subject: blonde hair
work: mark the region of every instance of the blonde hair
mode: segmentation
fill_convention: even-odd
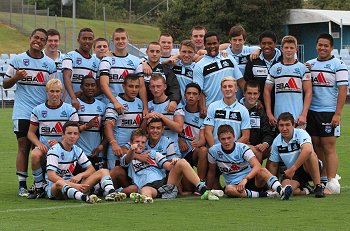
[[[282,46],[286,43],[293,43],[297,48],[297,40],[294,36],[288,35],[286,37],[285,35],[282,39],[281,43],[281,47],[284,47]]]
[[[234,77],[230,76],[228,76],[224,77],[221,81],[221,87],[222,85],[225,81],[233,81],[235,86],[237,87],[237,81]]]
[[[58,79],[52,79],[50,80],[46,83],[46,91],[50,91],[48,90],[55,86],[58,86],[62,92],[62,82]]]

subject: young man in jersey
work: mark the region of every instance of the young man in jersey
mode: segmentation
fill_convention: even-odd
[[[184,125],[184,113],[181,107],[176,108],[175,112],[167,112],[167,106],[169,105],[170,101],[169,97],[165,94],[166,88],[171,87],[166,84],[164,77],[158,73],[153,73],[150,82],[149,86],[153,96],[153,100],[149,101],[148,106],[149,112],[146,116],[142,124],[142,128],[145,128],[148,120],[152,118],[161,118],[166,126],[165,129],[164,135],[168,137],[174,141],[175,149],[177,155],[172,157],[176,157],[180,158],[181,154],[178,147],[178,134],[181,133]]]
[[[240,103],[244,105],[248,110],[250,117],[250,121],[251,127],[250,131],[249,146],[252,150],[259,161],[261,165],[264,159],[268,158],[270,154],[270,147],[273,141],[274,137],[274,133],[269,123],[269,120],[263,108],[258,107],[258,99],[260,95],[260,91],[258,82],[254,81],[247,81],[244,90],[244,98],[241,99]]]
[[[258,82],[260,86],[261,91],[263,91],[268,73],[271,66],[280,61],[281,54],[280,50],[276,48],[277,36],[271,31],[265,31],[259,35],[259,41],[261,52],[258,58],[251,60],[249,59],[246,65],[244,75],[244,79],[247,81],[254,80]],[[259,100],[264,104],[263,94],[260,94]],[[272,106],[274,101],[272,97]]]
[[[237,89],[237,82],[234,77],[230,76],[224,77],[221,81],[221,90],[223,95],[223,99],[214,102],[209,105],[207,116],[204,121],[205,129],[205,137],[209,147],[213,146],[215,144],[219,143],[217,135],[217,130],[220,125],[224,124],[228,124],[232,126],[235,132],[235,137],[238,142],[245,143],[249,142],[251,124],[250,126],[250,119],[248,110],[242,105],[238,102],[235,96]]]
[[[51,79],[56,77],[56,67],[54,61],[43,54],[42,50],[47,42],[47,33],[44,29],[38,28],[31,33],[29,43],[29,50],[18,55],[11,61],[4,78],[3,83],[4,90],[12,87],[16,84],[15,98],[14,103],[12,119],[14,124],[14,132],[17,138],[18,150],[16,162],[16,172],[19,182],[18,196],[28,196],[26,181],[28,174],[28,160],[31,143],[27,136],[28,129],[29,129],[31,113],[34,107],[46,101],[45,84]]]
[[[203,123],[203,119],[200,118],[199,111],[199,107],[198,107],[201,90],[198,84],[194,83],[189,83],[186,87],[184,95],[186,102],[183,109],[184,113],[184,125],[183,132],[179,136],[179,147],[183,158],[184,158],[193,166],[197,166],[197,172],[200,179],[204,181],[206,179],[207,169],[207,149],[205,146],[206,142],[205,137],[205,133]]]
[[[103,166],[102,155],[99,154],[104,150],[104,148],[107,144],[107,139],[101,139],[101,131],[103,128],[103,123],[102,119],[105,114],[106,106],[104,103],[94,98],[95,93],[97,89],[97,81],[91,76],[86,76],[82,79],[81,88],[81,94],[78,100],[81,106],[78,112],[80,128],[80,137],[77,144],[84,152],[93,165],[97,170]]]
[[[61,81],[63,81],[62,72],[62,61],[64,56],[60,50],[58,50],[60,43],[60,34],[57,30],[53,29],[49,29],[48,31],[47,29],[48,38],[47,43],[44,50],[43,49],[44,54],[50,58],[55,62],[58,76]]]
[[[299,189],[308,184],[308,181],[312,180],[315,186],[314,190],[315,198],[324,197],[324,187],[320,182],[320,164],[311,142],[311,138],[307,132],[303,129],[295,128],[295,121],[293,115],[288,112],[284,112],[278,118],[277,124],[280,134],[275,139],[272,145],[271,152],[267,166],[267,168],[272,174],[276,175],[278,170],[279,162],[283,161],[287,168],[284,173],[282,185],[292,185],[293,189],[293,194],[306,194]]]
[[[296,121],[295,121],[298,127],[305,128],[306,124],[306,118],[311,101],[312,95],[312,85],[310,72],[304,64],[299,62],[295,57],[297,50],[297,41],[295,37],[291,36],[286,36],[282,38],[281,49],[283,54],[282,61],[273,65],[269,71],[264,90],[264,101],[267,115],[269,118],[269,122],[271,126],[276,126],[276,117],[277,119],[282,112],[291,112]],[[272,109],[271,98],[271,92],[274,92],[275,103],[274,104],[274,109]]]
[[[312,99],[307,118],[307,132],[311,135],[315,151],[320,159],[323,161],[324,166],[321,179],[326,185],[326,189],[334,193],[340,193],[340,186],[336,177],[338,166],[338,159],[336,151],[336,137],[340,137],[340,121],[342,110],[346,100],[348,81],[348,71],[346,65],[341,61],[333,56],[331,52],[333,49],[333,37],[328,34],[320,34],[317,39],[316,48],[318,53],[318,57],[307,62],[309,64],[312,78]]]
[[[193,81],[199,84],[202,90],[202,95],[200,107],[201,107],[201,114],[206,114],[206,108],[213,102],[222,99],[222,93],[220,89],[221,80],[227,76],[233,76],[237,81],[241,89],[243,89],[245,82],[242,75],[240,71],[237,63],[232,56],[225,57],[219,53],[219,39],[218,35],[214,32],[209,32],[205,34],[204,41],[205,48],[207,53],[195,66],[193,74]]]
[[[70,103],[78,110],[80,109],[80,105],[78,100],[77,100],[80,90],[81,81],[84,76],[89,75],[95,78],[97,77],[98,66],[100,61],[97,57],[89,55],[93,44],[94,39],[94,35],[93,31],[89,28],[82,28],[79,33],[77,40],[79,44],[79,48],[77,50],[69,52],[66,54],[62,62],[62,67],[64,83],[65,88],[67,92],[65,102]]]
[[[172,69],[177,78],[179,85],[182,98],[181,97],[181,102],[184,106],[185,102],[185,99],[183,98],[185,90],[187,84],[191,83],[193,80],[193,71],[195,64],[196,63],[192,61],[195,55],[195,47],[193,43],[189,40],[185,40],[181,42],[179,52],[179,58],[175,63]]]
[[[120,113],[125,109],[121,103],[117,99],[118,94],[125,92],[123,88],[124,79],[127,74],[139,74],[140,87],[139,91],[140,97],[143,103],[143,107],[147,110],[147,96],[142,71],[142,67],[140,59],[135,56],[128,54],[126,49],[128,44],[128,36],[127,31],[123,28],[116,28],[112,35],[115,50],[112,56],[108,56],[102,59],[99,68],[100,76],[100,80],[101,90],[104,94],[106,98],[105,103],[112,102],[116,110]]]
[[[201,50],[205,50],[204,43],[204,37],[207,31],[204,26],[194,26],[191,30],[190,40],[192,41],[195,46],[195,52],[196,54],[201,55],[201,54],[197,52],[200,52]]]
[[[152,73],[160,73],[164,78],[168,87],[166,89],[165,93],[170,99],[169,103],[166,110],[170,112],[174,112],[177,106],[181,99],[181,95],[178,82],[175,74],[165,65],[160,63],[161,51],[161,45],[157,42],[151,42],[148,46],[146,52],[148,59],[146,65],[152,69]],[[148,75],[150,76],[145,76],[145,81],[147,92],[147,99],[152,101],[153,96],[149,88],[150,80],[152,75]]]
[[[171,35],[167,33],[164,33],[160,35],[158,41],[161,47],[161,54],[160,61],[161,63],[166,60],[170,58],[172,54],[173,44],[173,39]]]
[[[108,40],[104,38],[98,37],[100,38],[96,38],[93,43],[93,47],[94,55],[100,60],[105,57],[110,55],[109,47],[108,42]]]
[[[35,191],[28,195],[28,199],[37,199],[45,196],[43,186],[43,175],[41,166],[44,161],[44,157],[50,147],[62,139],[62,127],[66,121],[72,121],[79,122],[77,111],[69,104],[64,103],[61,101],[62,89],[62,82],[58,79],[52,79],[46,84],[47,102],[39,105],[34,108],[31,115],[30,124],[27,137],[35,146],[31,153],[31,164],[32,172],[35,184],[34,185]],[[39,139],[36,134],[39,128]]]
[[[203,199],[207,199],[218,200],[218,197],[214,196],[211,192],[207,192],[207,188],[204,182],[202,182],[187,161],[183,159],[174,158],[170,161],[164,156],[154,150],[150,150],[145,153],[144,151],[147,138],[146,132],[140,128],[133,131],[130,139],[131,147],[127,153],[121,159],[121,165],[127,167],[129,176],[130,176],[139,189],[141,194],[131,194],[130,197],[136,202],[140,200],[147,202],[153,202],[152,198],[159,197],[166,199],[172,199],[176,197],[178,192],[177,187],[183,177],[187,178],[192,184],[196,186],[197,191],[203,195]],[[148,154],[150,158],[149,158],[148,162],[142,162],[134,158],[135,153],[145,155],[143,154]],[[164,177],[164,174],[160,169],[165,169],[169,171],[167,182]]]
[[[107,154],[107,161],[108,169],[112,169],[114,166],[119,165],[119,157],[123,155],[122,146],[126,145],[130,140],[130,135],[132,131],[140,126],[142,119],[143,105],[141,101],[137,96],[139,94],[140,84],[140,80],[138,74],[129,74],[125,76],[123,86],[122,84],[124,93],[120,93],[116,98],[121,104],[124,108],[123,112],[118,112],[113,103],[108,103],[105,116],[105,127],[104,129],[105,135],[108,140],[110,144]]]
[[[119,201],[125,199],[126,195],[123,193],[116,193],[108,170],[102,169],[96,171],[82,150],[82,149],[75,145],[75,144],[79,138],[79,128],[77,123],[71,122],[67,122],[62,128],[62,141],[58,143],[48,150],[47,157],[47,170],[46,177],[48,184],[45,191],[49,199],[73,199],[80,200],[87,203],[95,203],[101,201],[95,194],[88,195],[90,189],[99,183],[104,191],[105,201]],[[73,174],[75,167],[78,163],[84,170],[84,171],[76,175]]]
[[[277,192],[280,196],[282,200],[288,200],[292,193],[292,187],[289,185],[282,187],[276,176],[274,176],[266,169],[262,167],[252,151],[247,145],[239,142],[235,142],[234,129],[229,125],[225,124],[219,126],[217,133],[220,142],[211,147],[208,154],[209,167],[208,174],[208,187],[211,187],[215,178],[216,166],[222,172],[226,183],[225,194],[231,197],[246,197],[250,198],[263,197],[267,196],[264,189],[266,185],[271,189]]]
[[[247,34],[244,28],[240,25],[236,25],[232,27],[231,28],[229,32],[229,43],[226,49],[225,49],[224,48],[226,44],[221,44],[220,46],[220,50],[224,49],[227,52],[227,54],[233,56],[238,64],[240,70],[242,74],[244,74],[246,65],[252,53],[257,53],[258,56],[260,53],[260,51],[256,51],[260,49],[258,47],[254,46],[251,47],[244,45],[246,41],[247,37]],[[243,92],[239,89],[236,96],[239,101],[243,96]]]

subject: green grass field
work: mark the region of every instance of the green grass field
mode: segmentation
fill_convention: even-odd
[[[342,134],[338,141],[337,147],[339,158],[339,173],[342,177],[341,183],[342,191],[340,195],[333,195],[318,200],[312,196],[302,197],[293,197],[288,201],[281,201],[277,199],[266,198],[258,199],[235,199],[223,198],[219,201],[203,201],[194,196],[184,197],[169,201],[157,199],[153,204],[133,204],[129,199],[119,203],[105,203],[90,205],[73,200],[65,201],[51,201],[46,199],[30,200],[17,197],[17,179],[15,173],[16,143],[15,136],[12,132],[11,109],[0,109],[0,161],[1,165],[0,172],[0,230],[84,230],[210,230],[322,230],[350,230],[350,186],[349,173],[350,159],[348,155],[350,149],[347,143],[350,135],[350,106],[346,105],[343,113]],[[27,183],[33,182],[31,176]]]
[[[4,12],[0,12],[0,53],[18,53],[28,49],[28,36],[24,35],[9,27],[2,24],[9,24],[9,13]],[[111,37],[114,30],[119,27],[125,28],[128,32],[130,43],[137,44],[146,44],[152,41],[157,41],[160,33],[159,28],[147,25],[123,23],[119,22],[106,22],[106,35],[107,39]],[[61,34],[61,48],[64,52],[64,40],[66,43],[67,51],[72,50],[72,19],[60,17],[57,18],[57,25],[54,17],[50,17],[48,24],[46,16],[36,16],[36,28],[41,27],[45,29],[51,28],[56,28]],[[104,37],[104,21],[96,20],[76,19],[76,37],[80,29],[85,27],[89,27],[94,31],[95,37]],[[33,15],[24,15],[23,26],[23,30],[29,33],[35,29],[35,21]],[[12,14],[12,24],[22,28],[22,18],[21,14]],[[66,33],[66,39],[64,36]]]

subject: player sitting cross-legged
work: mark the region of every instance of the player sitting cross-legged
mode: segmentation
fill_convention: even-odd
[[[50,148],[47,155],[47,172],[46,176],[48,184],[46,191],[47,196],[51,199],[74,199],[83,201],[89,203],[95,203],[101,200],[95,195],[88,195],[88,191],[98,183],[104,191],[105,201],[117,201],[125,199],[126,195],[123,193],[116,193],[108,169],[101,169],[96,171],[82,150],[82,149],[75,145],[75,144],[79,138],[79,128],[77,123],[69,121],[63,127],[62,141]],[[76,175],[73,174],[75,167],[78,164],[86,170]]]

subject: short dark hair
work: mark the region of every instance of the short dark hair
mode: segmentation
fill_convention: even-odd
[[[244,40],[246,40],[247,34],[245,30],[242,25],[237,24],[239,25],[236,25],[232,27],[231,28],[229,32],[229,37],[230,39],[234,37],[236,37],[242,35]]]
[[[87,79],[93,79],[96,84],[96,80],[93,76],[89,75],[85,75],[82,79],[80,86],[82,87]]]
[[[151,81],[155,81],[161,79],[164,84],[166,84],[166,80],[165,78],[161,73],[155,72],[156,73],[152,73],[150,80]]]
[[[317,37],[316,44],[317,44],[320,38],[321,39],[326,39],[330,41],[330,44],[333,48],[334,41],[333,37],[331,37],[333,36],[327,33],[322,33]]]
[[[250,80],[248,81],[247,81],[244,87],[244,93],[246,92],[248,87],[254,88],[258,88],[259,93],[260,91],[260,87],[259,83],[255,80]]]
[[[77,122],[73,121],[68,121],[63,125],[62,130],[62,131],[64,135],[67,128],[68,127],[77,127],[79,132],[79,126]]]
[[[158,42],[162,36],[167,37],[171,37],[173,39],[172,35],[169,33],[162,33],[159,35]]]
[[[139,137],[142,136],[147,137],[147,133],[146,130],[145,130],[141,128],[136,128],[138,129],[133,130],[131,134],[130,139],[131,143],[133,141],[135,137]]]
[[[91,28],[83,28],[79,31],[78,38],[79,39],[82,33],[85,32],[90,32],[94,34]]]
[[[195,52],[195,47],[194,43],[190,40],[183,40],[180,44],[180,51],[182,47],[182,46],[186,46],[192,48]]]
[[[293,126],[295,122],[294,119],[294,118],[292,114],[288,112],[284,112],[280,114],[277,120],[277,125],[281,120],[284,121],[291,121]]]
[[[220,42],[219,39],[218,34],[216,32],[211,31],[207,32],[204,36],[204,40],[203,40],[205,44],[207,38],[210,37],[216,36],[215,37],[217,38],[218,42]]]
[[[48,29],[47,31],[47,35],[50,36],[54,36],[57,35],[60,39],[60,34],[58,30],[54,29]]]
[[[147,129],[151,123],[161,122],[164,127],[164,123],[162,119],[160,118],[151,118],[147,123]]]
[[[114,34],[117,33],[126,33],[127,38],[128,38],[128,34],[125,28],[116,28],[113,33],[112,37],[114,40]]]
[[[224,125],[220,125],[217,132],[217,134],[218,138],[221,134],[226,133],[231,133],[234,137],[235,133],[234,135],[234,129],[232,128],[233,127],[227,124],[222,124]]]
[[[201,91],[201,88],[198,84],[194,82],[191,82],[187,84],[185,88],[185,94],[187,92],[188,88],[192,87],[197,89],[200,95]]]
[[[139,74],[129,73],[131,74],[127,74],[124,79],[123,85],[126,85],[127,81],[130,80],[138,80],[139,78]]]
[[[275,33],[271,31],[267,31],[269,30],[262,32],[259,36],[259,43],[261,42],[263,38],[271,38],[274,42],[275,44],[277,41],[277,37]]]
[[[42,28],[38,28],[34,30],[33,30],[30,36],[31,37],[37,32],[41,32],[45,34],[46,36],[46,42],[47,40],[48,34],[46,30]]]
[[[96,38],[93,43],[93,48],[95,48],[97,42],[103,41],[107,43],[108,47],[109,45],[109,43],[107,39],[100,37],[98,38]]]
[[[151,42],[147,45],[147,49],[145,50],[148,50],[150,45],[156,45],[160,46],[159,42],[154,41],[152,42]]]

